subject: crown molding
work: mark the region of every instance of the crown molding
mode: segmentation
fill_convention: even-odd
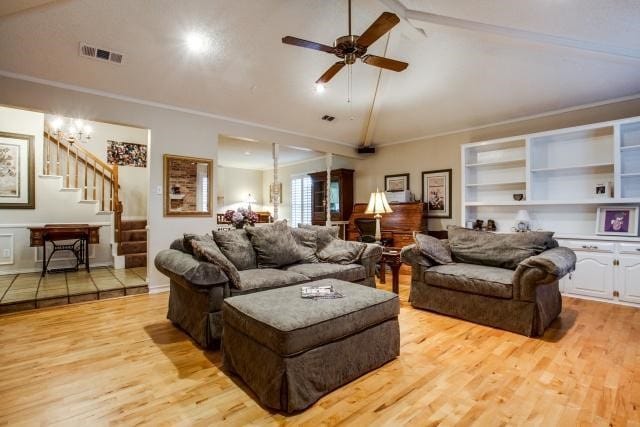
[[[628,101],[640,99],[640,93],[633,95],[585,104],[561,109],[553,110],[547,112],[526,116],[522,116],[517,118],[471,127],[438,133],[425,135],[417,137],[401,140],[378,144],[373,144],[377,147],[381,147],[408,143],[432,139],[455,134],[480,130],[498,126],[512,124],[537,119],[553,116],[576,111],[592,108]]]
[[[0,69],[0,77],[10,78],[78,92],[137,104],[152,107],[215,119],[282,133],[301,137],[314,139],[319,141],[333,143],[355,149],[356,145],[347,143],[343,141],[335,140],[280,128],[235,118],[215,114],[204,111],[186,108],[142,99],[75,85],[36,77],[24,74],[16,73]]]

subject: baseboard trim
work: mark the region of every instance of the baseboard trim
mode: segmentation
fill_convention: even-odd
[[[169,284],[167,283],[165,284],[153,285],[153,286],[150,284],[148,285],[149,293],[150,294],[169,292],[170,288]]]
[[[19,274],[42,272],[42,266],[39,267],[35,267],[23,268],[8,270],[0,269],[0,275]],[[91,268],[98,267],[110,267],[114,264],[111,262],[102,262],[98,263],[90,263]],[[81,266],[78,269],[78,271],[83,271],[85,267]]]

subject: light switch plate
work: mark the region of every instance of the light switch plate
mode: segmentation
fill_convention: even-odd
[[[162,195],[162,190],[163,190],[161,185],[158,185],[156,188],[156,194],[158,195]]]

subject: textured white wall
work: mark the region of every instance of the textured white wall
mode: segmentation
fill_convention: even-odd
[[[217,213],[224,213],[227,209],[235,210],[241,207],[247,208],[246,199],[250,193],[256,199],[256,203],[252,204],[252,211],[263,211],[263,195],[262,180],[263,172],[260,170],[255,170],[224,167],[218,166],[218,203]]]

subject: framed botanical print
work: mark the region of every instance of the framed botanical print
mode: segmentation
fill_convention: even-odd
[[[422,201],[428,204],[428,218],[452,218],[452,198],[451,191],[452,169],[440,170],[422,172]]]
[[[14,133],[0,132],[0,209],[35,209],[35,183],[34,136]]]
[[[390,192],[397,192],[402,191],[409,190],[409,180],[410,174],[407,173],[405,174],[385,175],[385,191]]]

